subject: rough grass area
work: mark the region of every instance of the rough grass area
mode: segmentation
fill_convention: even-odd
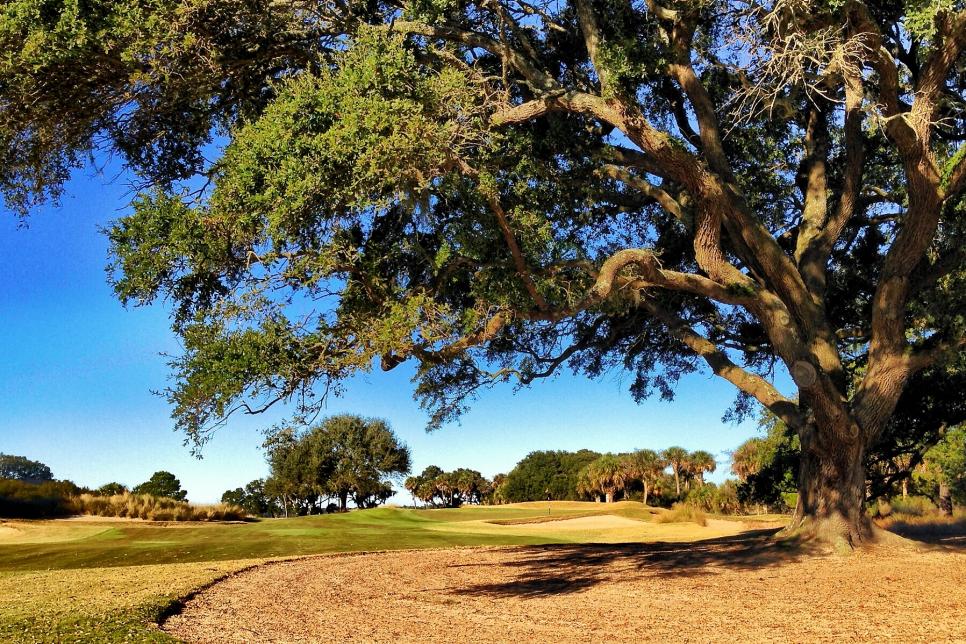
[[[181,522],[164,523],[116,519],[78,518],[62,520],[0,522],[0,641],[5,642],[164,640],[166,636],[151,625],[178,598],[216,578],[259,561],[318,553],[404,549],[446,548],[456,546],[515,545],[666,539],[679,540],[696,538],[691,532],[664,529],[637,519],[647,519],[655,511],[635,503],[604,504],[555,502],[433,510],[386,508],[335,515],[266,520],[241,524]],[[520,522],[547,516],[559,519],[616,515],[626,521],[621,525],[555,522],[550,524],[494,525],[494,521]],[[705,537],[721,536],[721,530],[707,530]],[[725,532],[734,533],[742,528],[739,523]]]
[[[173,603],[191,591],[231,572],[245,568],[263,560],[229,560],[229,561],[36,571],[0,572],[0,641],[61,642],[175,641],[152,626]]]

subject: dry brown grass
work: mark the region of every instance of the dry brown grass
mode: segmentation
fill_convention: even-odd
[[[209,505],[192,505],[186,502],[168,498],[126,493],[112,496],[96,496],[87,493],[70,499],[71,508],[78,514],[109,517],[134,518],[155,521],[221,521],[244,520],[246,515],[243,509],[237,506],[227,504]]]
[[[707,515],[702,510],[698,509],[691,505],[679,502],[674,504],[670,510],[654,516],[653,520],[658,523],[678,523],[691,522],[703,526],[707,526]]]

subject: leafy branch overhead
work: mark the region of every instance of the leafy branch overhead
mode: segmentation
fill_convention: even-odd
[[[858,517],[864,453],[889,430],[894,410],[915,407],[921,380],[958,372],[964,343],[963,228],[966,9],[960,1],[879,2],[778,0],[762,4],[707,0],[658,2],[486,0],[352,2],[183,0],[59,3],[15,0],[0,13],[0,102],[0,182],[8,204],[25,212],[36,200],[56,195],[69,172],[94,150],[113,149],[143,178],[145,189],[111,230],[113,284],[122,301],[140,303],[170,296],[186,352],[175,361],[172,395],[178,425],[197,441],[235,410],[258,412],[280,401],[295,401],[307,416],[352,373],[414,361],[417,393],[437,426],[456,417],[483,387],[508,379],[524,385],[567,368],[595,377],[616,369],[632,373],[632,395],[670,397],[680,376],[706,368],[739,389],[739,413],[755,400],[801,435],[804,512]],[[957,405],[938,404],[936,425],[962,421]],[[797,392],[784,392],[773,383],[782,370],[792,374]]]

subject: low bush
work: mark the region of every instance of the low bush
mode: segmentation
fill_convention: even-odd
[[[654,516],[655,523],[673,523],[692,522],[702,526],[706,525],[707,519],[705,512],[695,506],[685,503],[679,502],[674,504],[670,510],[663,512]]]
[[[889,499],[889,505],[893,514],[916,516],[922,516],[930,514],[936,510],[936,506],[927,497],[921,496],[900,497]]]
[[[688,491],[684,499],[684,503],[703,511],[715,514],[736,514],[740,512],[741,508],[737,493],[737,487],[734,481],[728,480],[720,485],[708,483],[695,487]]]
[[[124,493],[110,496],[98,496],[90,494],[83,494],[70,498],[70,507],[74,513],[87,515],[143,519],[157,521],[218,521],[243,520],[247,518],[245,511],[239,506],[224,504],[205,506],[192,506],[186,502],[164,497],[141,494]]]

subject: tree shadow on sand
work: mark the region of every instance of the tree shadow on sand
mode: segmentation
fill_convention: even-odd
[[[519,548],[514,559],[498,563],[454,564],[454,567],[481,566],[498,566],[516,574],[514,579],[499,583],[481,584],[452,589],[453,594],[500,598],[512,597],[529,598],[576,593],[601,583],[640,577],[696,577],[715,574],[715,569],[759,570],[788,564],[822,552],[816,546],[806,543],[773,539],[777,528],[745,532],[738,535],[698,541],[674,543],[574,544],[559,544]]]
[[[966,549],[966,516],[954,519],[918,522],[912,521],[897,521],[889,523],[888,530],[903,537],[924,543],[956,550]]]

